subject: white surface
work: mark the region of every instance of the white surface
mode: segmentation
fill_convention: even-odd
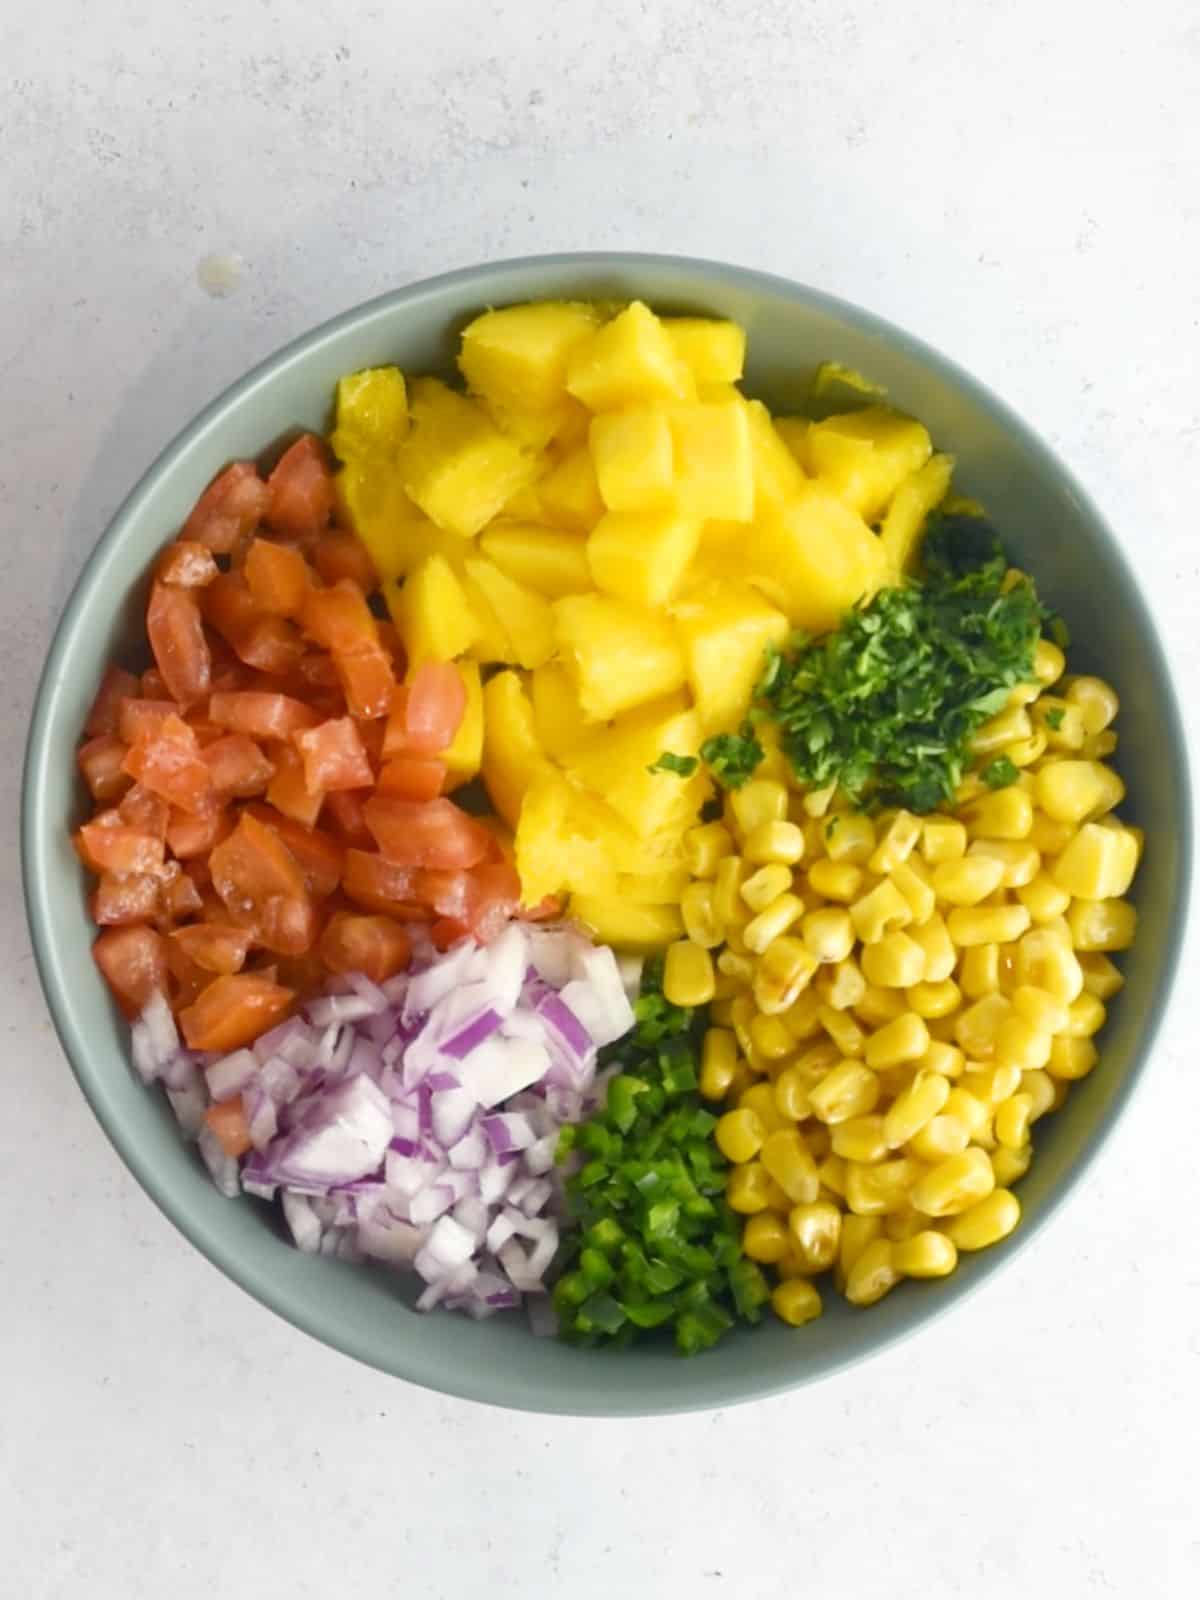
[[[146,5],[9,0],[0,27],[0,680],[6,688],[0,768],[6,838],[14,841],[21,747],[34,678],[68,586],[121,494],[178,426],[248,364],[331,312],[415,276],[505,253],[607,246],[710,254],[796,276],[873,307],[954,354],[1003,394],[1068,458],[1121,532],[1192,698],[1198,686],[1197,329],[1200,29],[1191,0],[1080,8],[1031,0],[956,6],[936,0],[534,0]],[[1200,1359],[1195,1153],[1200,1106],[1196,990],[1180,997],[1149,1082],[1079,1202],[1006,1277],[914,1343],[821,1387],[719,1415],[612,1425],[524,1418],[439,1399],[361,1369],[295,1334],[225,1281],[174,1233],[127,1176],[90,1116],[53,1038],[30,961],[12,845],[4,851],[1,960],[7,1095],[0,1121],[0,1593],[20,1600],[415,1593],[425,1597],[665,1595],[991,1598],[1014,1593],[1183,1598],[1200,1585],[1194,1470]]]

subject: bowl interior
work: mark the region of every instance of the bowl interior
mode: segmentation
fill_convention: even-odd
[[[202,1251],[252,1293],[311,1334],[386,1371],[446,1392],[532,1410],[627,1415],[714,1406],[783,1389],[847,1364],[907,1333],[972,1289],[1029,1240],[1074,1183],[1117,1114],[1149,1049],[1176,957],[1187,890],[1191,834],[1184,746],[1173,694],[1150,619],[1122,557],[1095,510],[1057,461],[1004,406],[938,354],[864,312],[784,281],[730,267],[665,258],[582,256],[538,259],[473,269],[394,293],[337,319],[278,354],[223,396],[171,445],[120,510],[82,575],[61,622],[38,695],[26,767],[23,852],[28,905],[38,961],[58,1030],[81,1085],[117,1149],[152,1196]],[[144,581],[155,552],[174,531],[214,471],[229,458],[255,455],[290,428],[325,426],[333,383],[345,371],[394,360],[411,372],[450,370],[458,328],[479,309],[534,297],[636,297],[661,309],[733,316],[750,332],[746,390],[779,410],[798,409],[815,364],[831,357],[866,371],[958,458],[957,486],[984,501],[1016,560],[1034,572],[1045,598],[1065,615],[1073,634],[1072,665],[1111,678],[1122,697],[1120,767],[1130,790],[1125,812],[1146,830],[1149,846],[1135,886],[1141,921],[1138,944],[1125,963],[1129,983],[1111,1007],[1099,1068],[1073,1092],[1065,1112],[1039,1125],[1036,1161],[1020,1189],[1025,1219],[1012,1240],[962,1264],[947,1282],[903,1285],[866,1316],[829,1297],[824,1316],[799,1334],[776,1322],[732,1337],[701,1360],[686,1362],[653,1345],[613,1354],[576,1351],[530,1335],[519,1317],[478,1324],[457,1317],[416,1315],[392,1274],[303,1256],[285,1243],[266,1206],[221,1198],[181,1141],[162,1096],[143,1090],[130,1067],[126,1033],[92,964],[83,877],[67,837],[83,806],[73,751],[96,684],[108,660],[141,656]]]

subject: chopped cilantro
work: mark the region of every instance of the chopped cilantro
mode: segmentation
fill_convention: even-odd
[[[701,747],[701,756],[714,775],[723,786],[730,789],[739,788],[751,777],[764,756],[763,748],[755,736],[751,725],[747,720],[737,734],[718,734],[707,739]]]
[[[669,751],[663,751],[654,763],[647,767],[648,773],[671,773],[685,779],[691,777],[695,772],[699,764],[698,758],[694,756],[682,756]]]
[[[1008,756],[1000,756],[995,758],[983,768],[981,776],[989,788],[995,790],[1011,785],[1017,781],[1019,774],[1018,769]]]

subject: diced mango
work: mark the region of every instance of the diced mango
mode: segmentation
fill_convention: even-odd
[[[767,507],[780,505],[798,493],[805,480],[805,474],[796,457],[776,428],[766,407],[758,400],[746,402],[752,458],[755,516]]]
[[[791,629],[788,618],[751,587],[734,583],[713,583],[691,591],[672,608],[683,645],[690,684],[703,733],[729,729],[741,721],[764,666],[767,646],[782,643]]]
[[[480,315],[463,330],[458,364],[470,390],[503,410],[527,413],[546,413],[565,398],[568,361],[574,349],[594,332],[601,318],[593,305],[573,302],[537,302],[491,310]]]
[[[532,709],[520,679],[514,671],[503,671],[490,678],[482,689],[483,721],[482,778],[493,806],[511,827],[517,828],[525,793],[537,778],[554,771],[535,735]],[[536,896],[532,904],[545,893],[555,892],[558,884]]]
[[[701,738],[700,718],[677,697],[630,711],[577,747],[566,760],[567,772],[584,788],[603,796],[605,801],[640,837],[649,837],[673,827],[681,829],[697,814],[712,785],[702,769],[685,779],[674,773],[649,770],[664,750],[684,757],[698,755]]]
[[[813,424],[808,418],[795,416],[786,416],[773,418],[775,430],[806,475],[811,475],[813,469],[809,445],[809,437]]]
[[[651,953],[680,938],[683,932],[681,918],[677,907],[666,905],[637,905],[623,895],[588,892],[574,895],[571,904],[572,914],[587,927],[596,941],[633,953]]]
[[[598,522],[587,541],[587,554],[591,573],[597,587],[632,604],[654,609],[665,604],[671,597],[698,547],[701,529],[700,518],[672,511],[609,512]]]
[[[635,301],[573,350],[568,362],[567,389],[593,411],[601,411],[658,400],[685,399],[693,388],[690,372],[676,354],[662,322],[641,301]]]
[[[682,649],[673,625],[662,617],[601,593],[565,597],[554,603],[556,637],[563,660],[576,683],[584,716],[590,720],[605,721],[618,713],[681,688],[686,678]]]
[[[746,345],[745,331],[740,325],[731,321],[693,317],[666,317],[662,321],[675,353],[689,369],[697,385],[737,383],[743,375]]]
[[[749,423],[745,404],[740,399],[712,404],[697,402],[670,407],[669,416],[675,456],[676,491],[679,509],[699,517],[746,522],[754,515],[754,474]]]
[[[520,665],[527,668],[534,667],[549,659],[554,649],[554,622],[549,603],[540,595],[516,581],[485,557],[467,556],[464,567],[468,579],[484,596],[507,636],[510,656]]]
[[[832,416],[813,426],[807,444],[815,473],[868,522],[874,522],[883,514],[900,484],[927,463],[933,449],[928,432],[918,421],[878,405],[846,414]]]
[[[390,459],[408,429],[407,395],[404,377],[396,366],[369,369],[344,376],[337,383],[335,406],[335,423],[330,442],[336,456],[343,462]]]
[[[480,771],[482,764],[484,721],[481,674],[477,663],[469,660],[458,660],[455,665],[463,681],[467,696],[463,716],[453,742],[440,756],[447,769],[446,789],[454,789],[472,780]]]
[[[485,399],[481,400],[483,408],[502,433],[514,441],[525,450],[536,454],[544,451],[557,440],[585,438],[591,414],[580,403],[569,396],[565,397],[545,411],[529,411],[505,406],[499,402]]]
[[[645,905],[656,906],[665,905],[678,907],[682,893],[687,888],[690,878],[687,868],[683,866],[662,867],[644,875],[624,874],[618,875],[617,886],[618,894],[635,905]]]
[[[576,748],[587,733],[576,687],[566,669],[558,661],[550,661],[535,669],[530,676],[529,690],[537,739],[552,760],[562,761]]]
[[[669,507],[674,497],[672,436],[663,408],[643,406],[600,414],[592,419],[588,437],[601,496],[609,510],[632,511]]]
[[[548,765],[534,779],[525,794],[516,827],[515,856],[525,905],[534,905],[548,895],[587,888],[603,894],[615,891],[616,876],[603,841],[582,830],[575,806],[575,795],[567,779]]]
[[[587,556],[587,541],[583,534],[548,528],[537,524],[503,520],[490,524],[479,537],[479,551],[511,578],[546,598],[555,599],[567,594],[587,592],[594,586]]]
[[[461,584],[449,562],[442,555],[434,554],[425,558],[402,584],[393,579],[384,580],[383,588],[384,598],[403,641],[410,667],[429,659],[450,660],[469,649],[478,636],[477,624]]]
[[[885,581],[887,569],[882,545],[866,524],[827,487],[809,481],[787,506],[768,513],[754,528],[747,541],[747,577],[796,624],[816,634],[836,628],[844,612],[863,597],[873,594]]]
[[[398,451],[398,469],[405,491],[438,526],[465,537],[472,537],[490,520],[523,484],[533,480],[537,463],[497,428],[479,405],[434,379],[421,379],[412,383],[410,397],[411,430]]]
[[[401,576],[412,570],[419,556],[409,553],[415,541],[420,544],[420,528],[432,528],[405,492],[394,469],[388,470],[375,463],[357,460],[339,470],[335,478],[335,490],[344,518],[367,549],[376,568],[383,577]]]
[[[541,512],[548,520],[562,527],[581,532],[589,532],[603,514],[605,507],[600,491],[590,450],[585,444],[568,452],[539,482],[537,486]]]
[[[517,665],[517,657],[509,634],[485,592],[466,571],[465,563],[460,563],[459,569],[463,591],[476,626],[477,636],[467,652],[473,660],[486,664]]]
[[[936,454],[897,488],[882,525],[880,536],[887,560],[890,580],[895,582],[915,566],[928,514],[943,501],[949,489],[955,458],[945,454]]]

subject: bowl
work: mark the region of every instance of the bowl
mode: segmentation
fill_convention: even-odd
[[[210,1261],[296,1327],[379,1370],[446,1393],[531,1411],[608,1415],[665,1413],[722,1406],[785,1390],[852,1364],[913,1332],[978,1288],[1039,1233],[1087,1171],[1145,1069],[1176,966],[1186,908],[1192,833],[1185,742],[1167,667],[1150,617],[1115,537],[1065,467],[1001,401],[933,349],[865,311],[781,278],[712,262],[646,255],[580,254],[507,261],[463,270],[387,294],[302,336],[228,389],[168,446],[117,512],[82,572],[57,629],[36,697],[24,776],[22,837],[25,892],[37,963],[57,1031],[78,1081],[114,1146],[153,1200]],[[128,1035],[91,960],[84,877],[68,837],[86,808],[73,756],[103,666],[141,633],[150,564],[216,470],[230,458],[254,456],[289,429],[325,427],[334,381],[346,371],[390,361],[415,372],[452,370],[457,331],[483,307],[539,298],[636,298],[659,309],[735,317],[750,333],[746,389],[779,410],[799,409],[815,364],[831,357],[866,372],[958,458],[957,486],[985,503],[1016,561],[1032,570],[1047,601],[1064,613],[1073,634],[1072,665],[1113,679],[1122,699],[1120,766],[1129,789],[1126,813],[1146,830],[1148,848],[1135,885],[1142,925],[1126,962],[1127,986],[1111,1006],[1099,1067],[1073,1091],[1065,1110],[1038,1126],[1038,1157],[1020,1187],[1024,1221],[1007,1242],[965,1260],[947,1281],[903,1284],[867,1313],[829,1296],[824,1316],[800,1331],[770,1320],[689,1361],[656,1344],[615,1352],[579,1350],[531,1335],[519,1314],[486,1322],[412,1312],[406,1284],[382,1270],[303,1256],[288,1244],[267,1207],[252,1199],[222,1199],[180,1136],[163,1096],[145,1091],[131,1067]]]

